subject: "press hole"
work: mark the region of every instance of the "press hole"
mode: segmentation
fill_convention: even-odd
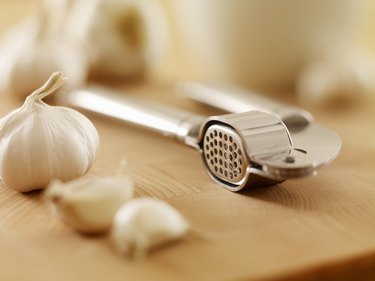
[[[219,137],[222,138],[222,132],[219,132]]]
[[[222,156],[223,156],[223,154],[222,150],[219,150],[219,155]]]
[[[226,134],[224,134],[224,139],[226,142],[228,138]]]
[[[234,149],[237,149],[238,147],[237,143],[234,143]]]
[[[238,150],[238,155],[242,155],[242,151],[240,150]]]
[[[219,146],[222,147],[223,145],[222,141],[219,141]]]
[[[242,172],[242,169],[240,168],[239,167],[238,171],[241,175]]]
[[[237,177],[237,171],[234,171],[233,175],[234,173],[234,177]]]
[[[207,143],[205,147],[206,147],[206,150],[209,150],[209,145]]]
[[[216,165],[214,168],[215,172],[218,172],[218,169]]]
[[[222,165],[223,165],[223,163],[222,159],[219,159],[219,164]]]
[[[209,136],[206,136],[206,140],[208,143],[210,139]]]
[[[210,136],[211,139],[214,137],[212,131],[209,136]]]
[[[229,169],[232,170],[233,170],[233,165],[231,164],[229,164]]]
[[[236,159],[238,155],[237,154],[235,151],[233,154],[234,159],[235,158]]]
[[[228,177],[228,174],[226,170],[224,173],[225,177]]]
[[[233,161],[233,157],[231,153],[229,156],[230,161]]]
[[[233,179],[233,175],[234,174],[230,173],[230,178]]]
[[[223,174],[223,171],[221,167],[219,170],[220,174]]]
[[[211,157],[212,156],[214,156],[214,154],[212,150],[210,152]]]
[[[218,161],[217,157],[214,157],[214,162],[217,163]]]
[[[216,147],[218,143],[216,139],[214,140],[214,144]]]
[[[211,159],[210,161],[211,165],[214,165],[214,161]]]
[[[242,164],[242,160],[241,157],[238,161],[241,166]]]
[[[231,152],[233,151],[233,147],[231,146],[229,146],[230,153]]]
[[[208,159],[210,159],[210,156],[207,152],[206,157]]]
[[[210,142],[210,146],[213,147],[213,142]]]
[[[228,166],[227,162],[224,162],[224,167],[227,168],[228,168]]]
[[[227,153],[225,151],[224,155],[224,158],[227,159]]]
[[[237,168],[238,166],[237,162],[234,162],[234,167]]]
[[[216,153],[217,155],[217,151],[218,152],[216,148],[214,150],[215,155]]]
[[[229,136],[229,141],[232,142],[233,142],[233,140],[232,136]]]
[[[224,148],[226,151],[228,147],[226,143],[224,144]]]
[[[215,129],[214,131],[214,135],[216,138],[217,134],[217,131]]]
[[[284,162],[286,163],[289,163],[290,164],[295,162],[295,157],[290,155],[291,156],[287,156],[284,158]]]

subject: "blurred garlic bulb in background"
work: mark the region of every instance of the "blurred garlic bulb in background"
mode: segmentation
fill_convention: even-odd
[[[82,86],[86,81],[88,66],[88,62],[86,56],[81,48],[77,46],[74,42],[67,40],[61,30],[61,24],[62,16],[59,18],[49,14],[49,8],[42,6],[40,12],[34,15],[20,23],[5,36],[0,47],[0,63],[1,67],[0,78],[0,90],[25,98],[32,91],[37,88],[47,79],[53,71],[60,70],[67,74],[70,79],[69,87],[73,88]],[[63,10],[60,14],[64,15]]]
[[[3,40],[0,50],[0,64],[2,68],[0,74],[0,91],[15,94],[23,98],[47,79],[50,73],[57,70],[63,71],[70,79],[70,88],[82,87],[87,81],[89,73],[91,78],[101,80],[106,80],[139,78],[147,69],[151,68],[165,55],[168,44],[167,26],[161,5],[158,0],[149,0],[145,1],[133,0],[43,0],[37,13],[31,16],[8,33]]]
[[[139,1],[141,0],[80,0],[75,2],[71,12],[66,20],[66,34],[83,45],[89,57],[90,63],[90,73],[94,79],[120,79],[137,77],[143,74],[146,68],[150,67],[166,54],[168,43],[167,24],[161,7],[159,1],[155,0]]]
[[[319,58],[311,62],[301,73],[297,81],[297,94],[301,101],[305,103],[330,104],[337,102],[345,103],[363,99],[366,96],[375,95],[375,59],[373,55],[360,50],[336,50],[336,52]]]
[[[58,72],[53,74],[45,84],[27,97],[23,105],[0,119],[0,179],[11,188],[21,192],[27,192],[32,190],[45,188],[51,180],[58,179],[65,181],[80,177],[88,171],[96,157],[99,147],[99,137],[96,129],[89,119],[77,111],[70,108],[58,106],[50,106],[41,100],[56,91],[66,80],[62,73]]]

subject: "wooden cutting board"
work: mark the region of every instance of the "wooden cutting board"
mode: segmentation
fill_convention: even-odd
[[[161,198],[174,206],[189,219],[192,224],[210,237],[209,241],[187,240],[171,245],[151,254],[147,259],[134,261],[118,256],[106,236],[89,237],[78,234],[60,222],[47,207],[40,192],[20,194],[0,183],[0,281],[28,280],[32,281],[69,280],[290,280],[375,280],[375,101],[370,101],[364,104],[354,105],[349,109],[321,110],[310,108],[319,122],[337,131],[343,139],[342,152],[336,161],[321,170],[316,177],[287,181],[280,185],[234,193],[222,189],[212,182],[205,173],[197,152],[155,134],[105,119],[89,115],[97,127],[101,137],[101,151],[89,174],[110,175],[114,173],[121,158],[125,156],[129,164],[129,173],[136,186],[136,195]],[[175,101],[169,86],[163,87],[143,85],[126,90],[131,94],[174,104],[199,113],[214,114],[219,112],[185,101]],[[0,4],[0,35],[26,13],[33,0],[2,0]],[[0,117],[20,105],[20,101],[0,94]]]
[[[375,102],[370,101],[363,104],[353,105],[349,109],[321,110],[310,108],[318,121],[338,132],[343,140],[342,152],[336,161],[320,170],[318,176],[288,181],[278,185],[235,193],[224,190],[211,181],[204,170],[200,157],[195,151],[156,134],[96,116],[89,115],[101,135],[101,151],[89,174],[108,175],[114,174],[121,158],[126,157],[129,164],[129,174],[135,183],[137,196],[149,196],[163,199],[177,208],[196,227],[209,236],[208,241],[189,239],[154,252],[146,259],[134,261],[116,254],[107,236],[90,237],[78,234],[64,225],[47,207],[40,192],[20,194],[0,183],[0,280],[218,280],[375,280]],[[199,113],[212,114],[219,111],[196,105],[192,102],[176,100],[169,86],[142,85],[123,90],[133,95],[173,104]],[[7,96],[1,96],[0,111],[1,116],[18,106],[20,102]]]

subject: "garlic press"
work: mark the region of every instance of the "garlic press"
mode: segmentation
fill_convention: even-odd
[[[209,176],[220,185],[231,191],[237,191],[247,188],[277,184],[289,178],[309,176],[315,174],[317,168],[333,159],[338,152],[340,140],[336,134],[331,135],[331,143],[326,143],[320,148],[331,157],[312,157],[309,147],[294,147],[290,131],[281,119],[274,114],[257,110],[206,117],[165,105],[127,96],[108,88],[93,85],[86,88],[66,93],[59,99],[66,104],[81,109],[93,112],[150,129],[172,138],[184,144],[197,150],[200,154]]]

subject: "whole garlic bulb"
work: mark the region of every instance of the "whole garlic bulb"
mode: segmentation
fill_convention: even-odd
[[[87,75],[89,66],[87,56],[81,46],[77,43],[67,38],[62,32],[62,18],[57,20],[57,17],[51,17],[48,13],[48,7],[46,0],[39,12],[21,22],[7,33],[1,42],[0,51],[0,63],[1,67],[0,78],[0,90],[4,92],[24,98],[32,91],[44,82],[52,72],[58,69],[65,73],[70,79],[69,88],[79,88],[86,83]]]
[[[356,48],[350,49],[343,48],[311,62],[301,73],[297,82],[297,89],[298,95],[302,102],[309,103],[324,104],[333,105],[338,102],[341,103],[352,103],[360,100],[367,96],[371,96],[375,91],[375,58],[374,56]]]
[[[132,198],[134,190],[132,181],[123,173],[117,176],[99,177],[89,177],[81,178],[65,183],[58,181],[53,181],[46,190],[45,197],[55,208],[57,212],[66,224],[81,232],[88,233],[100,233],[109,230],[112,224],[113,218],[117,210],[127,201]]]
[[[89,56],[90,64],[90,73],[94,79],[120,79],[138,77],[143,74],[147,67],[161,60],[166,53],[169,41],[168,37],[167,24],[159,1],[155,0],[140,1],[138,0],[81,0],[75,2],[66,20],[66,34],[74,40],[79,42],[84,45]]]
[[[91,166],[96,156],[99,146],[99,139],[97,131],[88,118],[73,109],[57,106],[51,106],[44,103],[42,99],[57,90],[66,80],[62,73],[56,71],[43,86],[28,96],[22,106],[0,119],[0,178],[10,187],[18,191],[25,192],[37,189],[41,189],[48,185],[51,180],[56,178],[65,181],[79,177],[86,173]]]
[[[130,201],[120,208],[115,217],[111,233],[111,237],[115,245],[120,253],[127,254],[134,256],[143,256],[151,249],[156,247],[181,238],[188,233],[190,229],[190,225],[177,210],[163,201],[151,198],[139,198]]]

